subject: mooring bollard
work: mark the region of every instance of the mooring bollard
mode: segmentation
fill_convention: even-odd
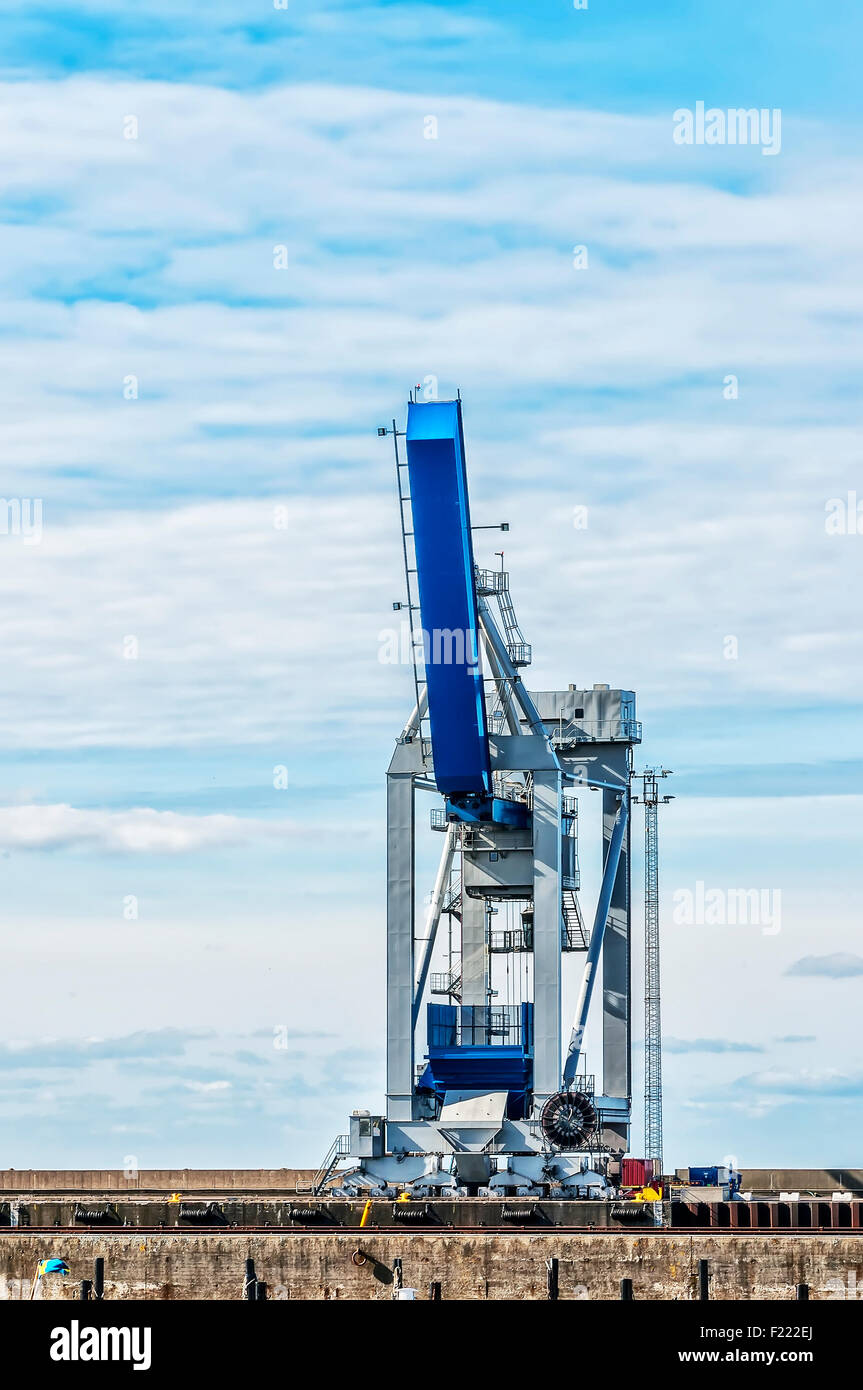
[[[808,1283],[801,1283],[796,1286],[796,1301],[809,1301],[809,1287]]]
[[[243,1289],[243,1299],[246,1301],[253,1301],[256,1296],[256,1291],[255,1286],[257,1282],[254,1262],[254,1258],[247,1258],[245,1262],[245,1275]]]
[[[699,1297],[699,1301],[709,1301],[709,1261],[706,1259],[700,1259],[698,1263]]]
[[[98,1301],[102,1301],[104,1296],[104,1257],[95,1257],[94,1264],[93,1298]]]
[[[80,1301],[89,1301],[91,1296],[92,1282],[87,1279],[83,1279],[80,1283],[79,1293],[78,1297]]]
[[[429,1286],[429,1297],[430,1301],[442,1301],[441,1294],[441,1283],[437,1281],[432,1281]]]
[[[629,1278],[621,1278],[620,1283],[620,1301],[633,1301],[633,1281]]]
[[[547,1299],[553,1301],[559,1300],[559,1260],[555,1257],[551,1257],[546,1261],[547,1273]]]

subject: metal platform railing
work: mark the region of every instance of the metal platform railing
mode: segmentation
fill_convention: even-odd
[[[611,720],[545,721],[552,744],[556,747],[563,747],[586,742],[640,742],[642,738],[642,725],[640,721],[625,719]]]
[[[430,1005],[428,1032],[429,1046],[433,1048],[468,1047],[496,1045],[520,1045],[523,1040],[523,1013],[521,1004],[508,1005],[462,1005],[452,1008],[442,1005]]]
[[[430,990],[432,994],[449,996],[458,999],[461,993],[461,973],[453,971],[432,972],[430,976]]]
[[[492,596],[509,590],[509,575],[506,571],[483,569],[475,565],[475,580],[478,594],[483,597]]]
[[[522,927],[489,932],[489,951],[494,954],[519,953],[533,952],[533,927]]]

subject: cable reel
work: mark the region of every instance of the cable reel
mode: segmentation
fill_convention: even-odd
[[[584,1147],[597,1130],[598,1118],[591,1097],[584,1092],[570,1090],[552,1095],[543,1106],[540,1116],[540,1127],[545,1138],[559,1149],[572,1150]]]

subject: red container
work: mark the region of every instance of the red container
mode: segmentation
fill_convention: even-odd
[[[620,1185],[624,1188],[641,1188],[651,1181],[653,1176],[654,1164],[653,1160],[634,1158],[622,1158],[621,1163],[621,1178]]]

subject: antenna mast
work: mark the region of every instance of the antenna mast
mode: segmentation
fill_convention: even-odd
[[[659,894],[658,853],[658,805],[667,803],[673,798],[659,794],[659,781],[672,774],[663,768],[648,768],[636,776],[642,783],[642,796],[634,799],[643,803],[645,812],[645,966],[644,1111],[645,1157],[654,1161],[656,1174],[661,1175],[663,1162],[663,1127]]]

